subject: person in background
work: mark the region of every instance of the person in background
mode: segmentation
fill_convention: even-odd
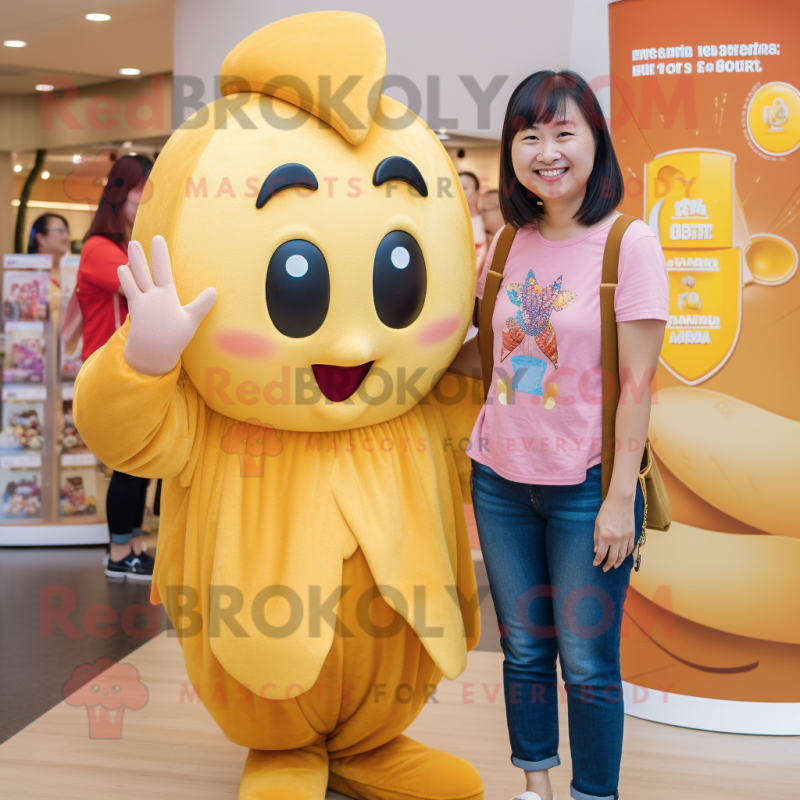
[[[491,189],[481,196],[479,205],[486,235],[486,243],[487,249],[491,244],[492,240],[497,233],[505,224],[503,218],[500,204],[499,191],[496,189]]]
[[[59,267],[61,258],[70,252],[70,237],[68,221],[60,215],[49,213],[45,213],[36,219],[32,226],[29,238],[28,249],[28,254],[43,254],[52,256],[52,266],[48,291],[48,297],[50,308],[50,314],[57,329],[59,324],[61,295],[60,286],[60,272]]]
[[[476,250],[476,273],[480,272],[486,252],[486,237],[483,220],[479,208],[479,178],[472,172],[465,171],[458,173],[469,209],[473,227],[473,234]],[[465,342],[475,337],[477,330],[476,324],[478,307],[476,302],[473,318],[465,336]]]
[[[479,208],[479,179],[474,173],[466,171],[459,173],[459,176],[469,209],[473,227],[473,232],[477,255],[481,261],[480,257],[486,248],[486,238],[483,220]]]
[[[28,254],[48,254],[53,256],[53,268],[58,268],[61,257],[69,253],[70,247],[69,226],[65,218],[57,214],[47,213],[37,218],[33,224],[29,237]]]
[[[127,250],[137,209],[142,197],[152,166],[150,159],[141,155],[123,157],[114,162],[91,226],[85,237],[77,279],[77,291],[83,320],[83,342],[82,358],[84,362],[110,338],[126,319],[128,308],[117,273],[118,268],[128,262]],[[151,580],[154,561],[142,548],[140,538],[147,488],[150,480],[114,471],[107,495],[107,517],[111,542],[109,558],[104,570],[107,576]]]

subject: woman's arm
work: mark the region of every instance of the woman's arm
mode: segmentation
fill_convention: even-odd
[[[594,539],[595,543],[595,566],[603,565],[604,571],[619,567],[635,547],[638,532],[634,530],[634,502],[640,467],[649,424],[651,397],[650,385],[654,375],[663,341],[666,322],[655,319],[617,322],[620,381],[620,399],[615,422],[615,437],[618,443],[609,491],[596,520]]]
[[[116,245],[108,240],[95,243],[90,254],[82,260],[79,273],[82,281],[102,290],[111,293],[118,292],[121,287],[118,272],[120,265],[127,262],[124,252]]]
[[[457,374],[472,378],[480,379],[481,375],[481,365],[478,341],[478,335],[476,335],[464,343],[453,361],[447,371]]]

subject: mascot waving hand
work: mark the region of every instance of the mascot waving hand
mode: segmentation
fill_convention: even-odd
[[[182,644],[188,676],[228,739],[249,748],[239,798],[271,800],[322,800],[328,787],[362,800],[483,798],[481,779],[471,764],[413,741],[402,733],[430,698],[440,677],[457,678],[479,636],[476,586],[463,511],[464,455],[457,445],[475,415],[461,411],[462,430],[455,431],[455,376],[441,377],[462,344],[473,306],[475,271],[470,216],[453,166],[435,135],[408,108],[380,94],[386,65],[383,36],[371,18],[346,12],[319,12],[282,20],[250,35],[230,53],[222,68],[221,99],[200,110],[173,134],[157,161],[120,278],[130,306],[130,318],[82,368],[76,384],[75,419],[83,438],[103,462],[124,473],[165,479],[152,597],[164,603]]]

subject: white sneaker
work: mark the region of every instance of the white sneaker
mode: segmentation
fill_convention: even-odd
[[[537,793],[530,791],[531,792],[526,792],[520,795],[516,796],[513,800],[543,800]],[[552,799],[555,800],[555,794]]]

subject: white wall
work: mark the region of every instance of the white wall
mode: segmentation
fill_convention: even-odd
[[[326,0],[175,0],[174,75],[200,76],[205,86],[204,102],[210,102],[218,92],[215,78],[225,56],[242,38],[274,20],[304,12],[334,8],[360,12],[372,16],[382,28],[387,45],[387,74],[401,74],[411,79],[422,92],[421,117],[437,128],[437,120],[431,118],[426,85],[427,75],[440,76],[441,95],[440,116],[456,118],[459,124],[447,126],[465,134],[499,138],[505,106],[512,89],[527,75],[541,68],[575,68],[589,79],[608,74],[608,43],[607,0],[494,0],[490,2],[439,0],[342,0],[334,5]],[[477,105],[458,76],[473,75],[480,87],[487,87],[495,75],[509,76],[490,108],[489,128],[479,128]],[[406,103],[403,92],[393,89],[386,92]]]
[[[617,0],[573,0],[572,32],[570,46],[569,68],[584,76],[594,90],[606,116],[610,116],[610,93],[608,87],[610,67],[608,4]]]

